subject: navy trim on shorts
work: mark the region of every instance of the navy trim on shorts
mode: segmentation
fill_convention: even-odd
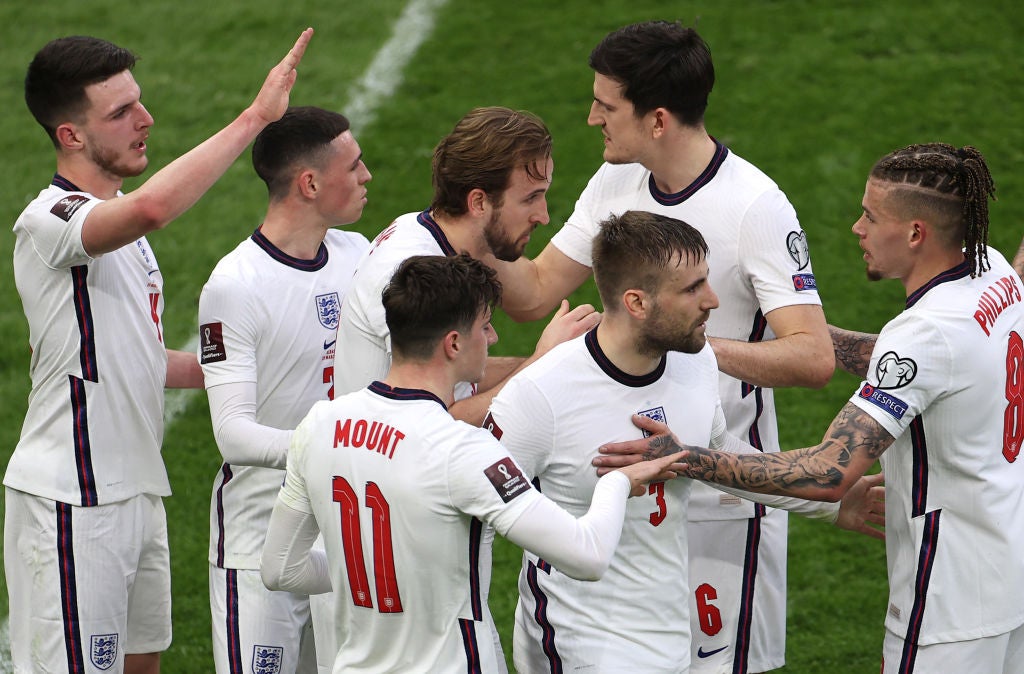
[[[740,595],[738,619],[732,670],[734,674],[745,674],[748,666],[749,651],[754,604],[755,590],[759,559],[759,546],[761,534],[761,520],[760,515],[747,519],[748,524],[746,541],[742,583]]]
[[[72,521],[73,505],[56,501],[57,558],[60,578],[60,592],[63,628],[68,667],[68,671],[73,673],[86,671],[80,625],[74,554]]]
[[[241,650],[238,588],[237,581],[237,570],[231,569],[225,569],[226,607],[226,644],[229,670],[231,674],[244,674]]]
[[[466,656],[467,668],[467,674],[482,674],[482,667],[476,630],[476,622],[466,619],[459,618],[458,622]]]

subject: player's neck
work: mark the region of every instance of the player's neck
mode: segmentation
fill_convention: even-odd
[[[411,389],[428,391],[438,397],[449,409],[454,401],[454,389],[457,382],[449,368],[441,367],[433,360],[427,361],[421,361],[397,359],[393,361],[387,376],[382,382],[393,388]]]
[[[645,166],[651,171],[658,189],[667,194],[675,194],[682,191],[693,183],[705,170],[714,158],[716,151],[715,141],[709,136],[703,126],[697,127],[678,127],[657,146],[657,150],[648,157]]]
[[[611,317],[606,313],[598,325],[596,335],[598,344],[602,352],[615,367],[627,374],[634,376],[642,376],[647,375],[656,370],[664,355],[640,354],[636,348],[637,338],[627,323],[625,318]]]
[[[70,155],[62,155],[58,154],[57,173],[81,190],[102,199],[110,199],[115,197],[123,184],[123,178],[103,170],[94,163],[85,159],[81,154]]]
[[[961,264],[964,260],[963,252],[959,249],[950,248],[936,251],[913,265],[906,276],[902,280],[907,298],[937,276]]]
[[[291,257],[302,260],[311,260],[316,258],[329,226],[318,218],[303,217],[302,209],[291,209],[284,201],[279,204],[271,205],[260,229],[261,233],[277,248]]]
[[[430,214],[434,221],[440,227],[448,241],[457,252],[468,252],[473,258],[480,259],[488,253],[482,237],[482,225],[475,219],[468,215],[452,217],[432,210]]]

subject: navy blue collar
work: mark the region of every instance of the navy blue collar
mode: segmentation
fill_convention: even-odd
[[[701,174],[688,186],[676,193],[672,194],[663,192],[657,188],[653,173],[649,177],[649,190],[655,201],[662,205],[671,206],[678,205],[692,196],[713,179],[724,162],[729,152],[728,148],[712,137],[716,149],[711,161]]]
[[[299,259],[287,254],[277,247],[257,228],[251,237],[254,243],[262,249],[275,260],[285,265],[301,271],[316,271],[321,269],[328,263],[328,253],[326,245],[322,242],[319,247],[316,256],[310,260]]]
[[[927,293],[931,289],[943,283],[958,280],[970,275],[972,270],[967,261],[965,259],[963,262],[937,275],[908,296],[906,302],[906,308],[909,309]]]
[[[367,387],[370,391],[383,397],[397,401],[424,400],[433,401],[440,405],[443,409],[447,410],[447,406],[434,394],[428,391],[419,389],[396,388],[379,381],[374,381]]]
[[[635,388],[651,385],[660,379],[666,369],[667,356],[663,355],[657,367],[649,373],[637,376],[626,373],[613,364],[600,347],[597,337],[597,327],[585,335],[585,343],[589,352],[600,369],[612,379],[624,385]]]
[[[458,253],[451,244],[442,229],[433,218],[428,209],[417,215],[417,221],[430,232],[432,236],[445,255],[449,256],[453,256]]]

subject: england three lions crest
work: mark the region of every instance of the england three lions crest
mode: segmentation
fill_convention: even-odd
[[[252,667],[253,674],[280,674],[282,666],[283,656],[283,647],[255,645],[253,650]]]
[[[100,670],[106,670],[111,668],[117,660],[118,646],[118,634],[113,634],[91,635],[90,640],[90,660],[95,667]]]
[[[337,330],[340,320],[340,300],[337,292],[327,293],[328,294],[319,295],[315,298],[318,316],[320,323],[326,328],[330,330]]]
[[[667,420],[664,408],[660,406],[658,407],[637,412],[637,414],[662,423],[667,424]],[[651,433],[643,429],[643,437],[649,437]]]

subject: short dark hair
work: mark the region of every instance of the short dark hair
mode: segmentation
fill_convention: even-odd
[[[320,167],[328,155],[331,142],[350,128],[349,120],[339,113],[312,106],[288,107],[280,119],[266,126],[255,139],[252,152],[252,161],[255,171],[267,186],[271,200],[285,197],[296,171],[307,166]]]
[[[68,36],[51,41],[38,51],[29,66],[25,78],[25,100],[32,115],[48,134],[55,147],[59,147],[55,129],[64,122],[79,118],[85,113],[88,103],[85,88],[127,70],[133,70],[137,58],[132,52],[107,41],[89,36]]]
[[[545,180],[546,160],[551,156],[552,148],[551,134],[541,119],[532,113],[501,107],[483,107],[470,110],[435,148],[432,165],[432,180],[434,192],[430,210],[453,216],[461,216],[467,212],[467,198],[470,191],[477,188],[482,189],[496,206],[500,206],[512,172],[521,166],[533,180]]]
[[[683,221],[663,215],[642,211],[627,211],[619,215],[612,215],[601,223],[599,232],[592,242],[592,266],[595,280],[605,311],[619,311],[619,298],[626,289],[633,288],[655,293],[663,281],[668,264],[681,257],[693,264],[706,257],[708,252],[706,241],[698,230]]]
[[[430,359],[440,339],[451,330],[467,331],[483,310],[494,307],[501,299],[501,287],[494,270],[464,253],[456,256],[413,256],[402,262],[383,291],[382,298],[393,351],[398,356],[420,360]]]
[[[995,185],[983,156],[976,148],[969,146],[958,148],[943,142],[911,145],[892,152],[876,162],[870,173],[870,178],[894,184],[895,188],[893,195],[900,201],[891,204],[909,218],[927,215],[949,245],[959,247],[963,244],[973,278],[989,269],[987,246],[989,224],[988,209],[988,197],[995,199]]]
[[[614,80],[622,85],[624,98],[631,102],[636,116],[640,117],[659,107],[667,108],[681,123],[693,127],[702,123],[715,78],[714,68],[709,47],[694,29],[682,26],[679,22],[650,21],[626,26],[609,33],[593,50],[589,59],[589,66],[596,72]]]

